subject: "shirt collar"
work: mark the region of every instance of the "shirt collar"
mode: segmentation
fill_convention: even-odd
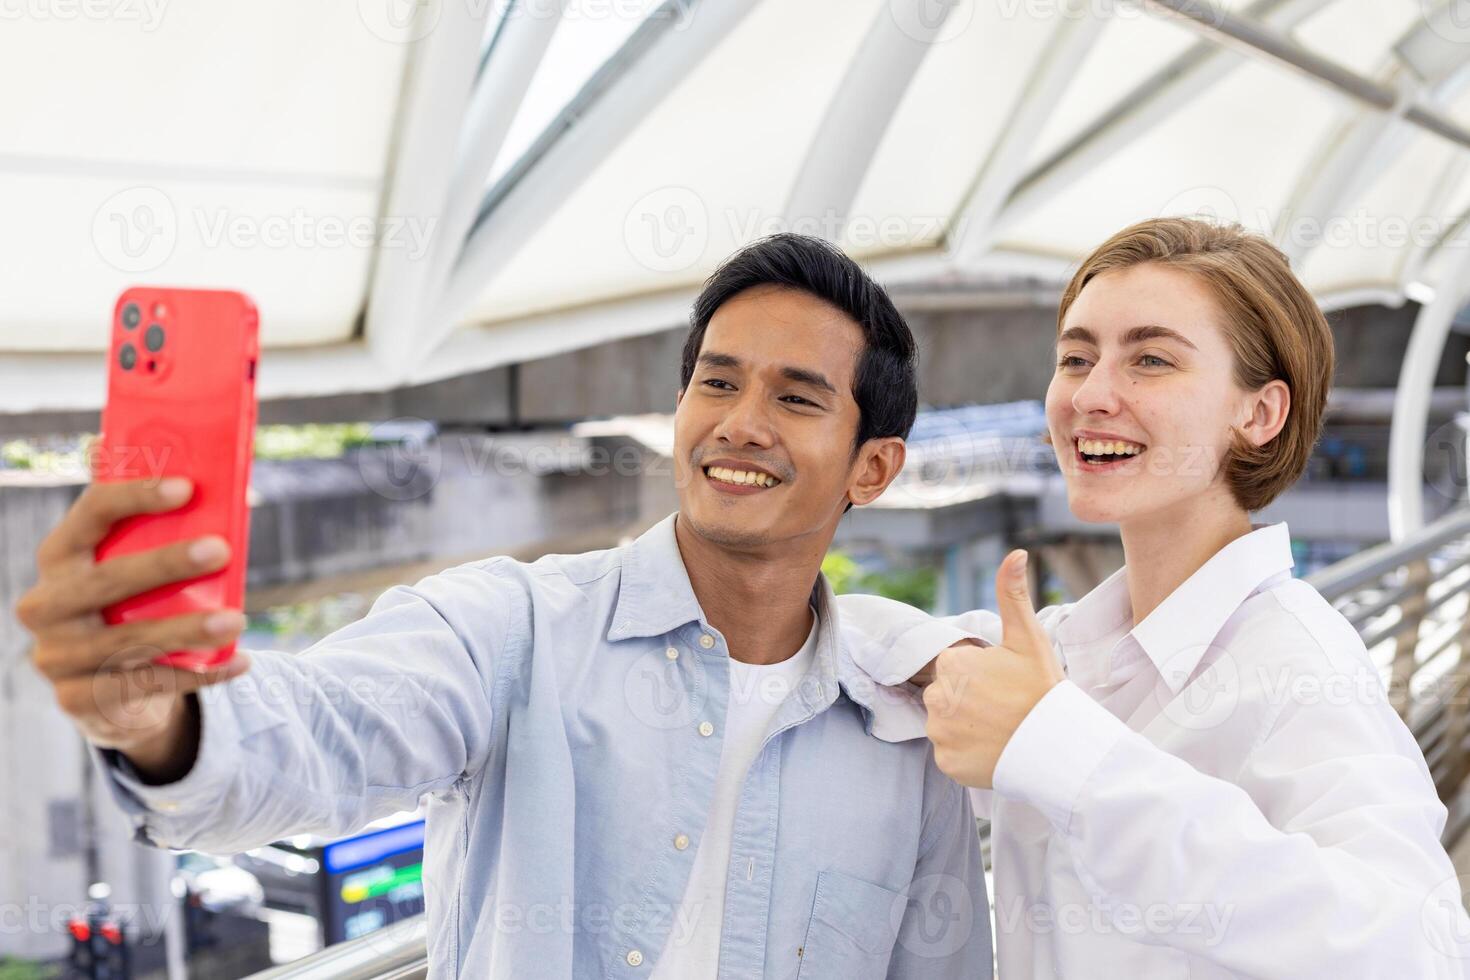
[[[1253,530],[1222,548],[1186,580],[1130,632],[1175,695],[1186,685],[1198,664],[1230,617],[1263,583],[1294,567],[1287,524],[1253,525]],[[1123,627],[1132,616],[1125,569],[1118,571],[1072,608],[1065,622],[1058,626],[1056,637],[1063,646],[1091,643]]]
[[[609,641],[663,635],[691,622],[704,623],[703,613],[695,595],[675,537],[675,514],[671,514],[648,530],[623,549],[622,572],[616,608],[606,637]]]
[[[607,636],[608,641],[661,636],[695,621],[710,631],[692,587],[675,535],[676,512],[656,524],[623,549],[622,573],[617,602]],[[815,662],[810,672],[816,675],[817,684],[798,687],[799,696],[789,699],[782,712],[810,716],[834,703],[840,689],[861,709],[867,729],[873,731],[872,684],[845,652],[834,592],[823,574],[819,573],[810,598],[819,618]]]
[[[873,702],[881,693],[851,657],[844,642],[839,610],[835,595],[826,577],[819,573],[810,598],[819,618],[814,664],[796,690],[783,704],[772,724],[772,731],[802,722],[833,705],[842,693],[859,709],[866,733],[887,741],[907,740],[874,731],[882,716],[874,711]]]

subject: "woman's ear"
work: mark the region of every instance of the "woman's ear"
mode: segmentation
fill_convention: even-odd
[[[1291,396],[1290,389],[1284,381],[1278,379],[1270,382],[1249,396],[1248,406],[1251,414],[1239,431],[1252,444],[1258,447],[1266,445],[1278,435],[1284,427],[1289,415]]]

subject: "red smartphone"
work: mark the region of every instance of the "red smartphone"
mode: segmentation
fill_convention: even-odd
[[[194,483],[193,495],[183,506],[168,512],[138,515],[121,520],[95,550],[99,560],[150,549],[176,541],[211,534],[222,536],[231,547],[228,566],[195,578],[162,586],[103,609],[105,622],[115,624],[223,608],[243,609],[249,526],[248,489],[256,414],[255,377],[258,355],[258,313],[252,301],[240,292],[135,286],[119,296],[113,313],[106,403],[102,413],[101,435],[90,456],[93,479],[103,482],[185,476]],[[169,651],[152,662],[195,671],[222,665],[234,656],[234,641],[217,649]]]

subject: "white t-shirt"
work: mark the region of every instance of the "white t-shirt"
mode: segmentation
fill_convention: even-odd
[[[728,865],[731,852],[735,814],[744,779],[762,747],[769,725],[786,697],[795,691],[814,660],[819,625],[814,612],[812,629],[799,651],[787,660],[765,666],[729,660],[730,689],[723,743],[714,793],[703,838],[698,840],[693,869],[668,941],[654,968],[650,980],[700,980],[717,976]]]

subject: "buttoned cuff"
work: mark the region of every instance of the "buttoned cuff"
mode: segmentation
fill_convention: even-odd
[[[879,684],[887,686],[902,685],[938,656],[945,649],[963,640],[976,640],[986,646],[990,643],[977,635],[939,621],[928,620],[900,634],[890,645],[874,643],[864,644],[852,651],[853,658],[860,668]]]
[[[146,785],[133,765],[118,750],[86,745],[114,800],[135,826],[134,840],[160,847],[182,847],[186,827],[198,828],[200,816],[217,807],[240,764],[240,731],[226,683],[199,690],[200,743],[194,765],[184,777],[169,784]]]
[[[1067,832],[1083,788],[1101,763],[1129,729],[1070,680],[1063,680],[1048,691],[1024,718],[1000,754],[993,776],[993,787],[1000,795],[1037,807],[1059,831]]]

